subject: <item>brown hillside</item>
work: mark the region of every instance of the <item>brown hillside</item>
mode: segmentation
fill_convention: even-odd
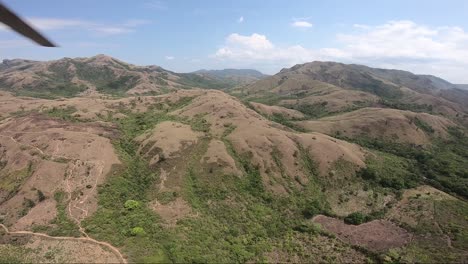
[[[456,89],[455,85],[434,76],[418,75],[403,71],[370,68],[365,66],[330,62],[313,62],[297,65],[288,69],[284,69],[277,74],[237,90],[235,94],[243,97],[248,100],[263,102],[272,105],[279,105],[299,110],[314,117],[320,117],[329,114],[367,107],[383,107],[439,114],[456,120],[466,124],[468,117],[466,105],[463,99],[468,93],[462,90]]]
[[[22,95],[44,98],[50,97],[52,98],[95,95],[99,94],[117,94],[122,95],[143,94],[147,93],[154,94],[160,94],[179,89],[186,89],[200,87],[211,87],[222,83],[194,74],[180,74],[169,71],[157,66],[139,66],[127,63],[105,55],[98,55],[90,58],[66,58],[50,61],[34,61],[17,59],[13,60],[5,60],[0,65],[0,89],[10,91]]]
[[[293,73],[281,72],[276,75],[269,77],[237,90],[235,94],[244,95],[247,99],[254,100],[257,98],[271,97],[276,98],[271,103],[276,104],[290,108],[296,108],[303,106],[321,104],[326,101],[324,108],[329,112],[337,112],[345,110],[375,103],[379,97],[366,92],[360,91],[347,90],[334,85],[311,79],[308,75],[300,73]]]
[[[194,99],[191,104],[172,113],[177,115],[186,116],[193,119],[202,116],[210,125],[209,136],[220,139],[225,138],[232,146],[237,155],[249,159],[253,165],[259,168],[265,185],[274,190],[282,192],[288,190],[284,177],[297,180],[297,186],[303,181],[308,181],[302,164],[297,162],[297,158],[301,153],[300,145],[317,162],[322,175],[326,175],[332,163],[339,159],[343,159],[363,167],[364,154],[358,146],[317,133],[313,134],[300,134],[277,128],[274,124],[246,107],[234,98],[218,91],[209,91]]]
[[[24,230],[29,229],[34,225],[48,226],[57,213],[55,205],[54,192],[64,192],[64,199],[70,199],[69,208],[72,219],[79,221],[90,215],[97,209],[97,185],[103,183],[112,165],[120,163],[115,153],[109,137],[113,137],[113,129],[96,123],[85,126],[51,119],[38,115],[32,115],[27,117],[12,118],[3,122],[0,126],[1,161],[2,165],[0,172],[1,183],[0,192],[0,214],[3,218],[3,223],[13,225],[12,229]],[[39,190],[46,197],[40,199],[38,195]],[[32,203],[25,200],[32,201],[35,205],[31,207]]]
[[[261,114],[266,116],[271,117],[275,115],[279,115],[282,116],[287,119],[301,119],[305,117],[305,115],[297,110],[285,108],[286,107],[276,106],[271,106],[259,103],[251,102],[250,104],[254,109],[256,111]]]
[[[132,65],[104,55],[98,55],[90,58],[65,58],[54,61],[41,62],[35,61],[15,60],[14,63],[10,62],[5,63],[10,66],[0,70],[0,80],[3,88],[18,90],[25,89],[40,89],[44,86],[50,86],[51,89],[56,85],[64,85],[71,84],[87,88],[86,94],[91,94],[95,93],[97,88],[113,81],[121,79],[127,87],[128,93],[139,93],[152,91],[161,92],[161,88],[175,88],[178,77],[159,67],[153,66],[143,67]]]
[[[440,137],[445,138],[447,135],[447,128],[455,125],[453,122],[443,117],[422,113],[417,113],[393,109],[373,108],[364,108],[355,111],[316,120],[302,121],[297,121],[296,124],[307,130],[311,131],[324,133],[330,135],[338,135],[351,138],[362,137],[367,137],[403,143],[409,143],[419,145],[429,144],[432,137]]]

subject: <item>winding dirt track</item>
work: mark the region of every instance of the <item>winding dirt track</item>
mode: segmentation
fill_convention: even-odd
[[[97,245],[104,246],[111,250],[115,255],[119,257],[120,261],[120,263],[127,263],[126,259],[123,256],[118,249],[106,242],[104,242],[98,241],[89,237],[81,237],[77,238],[73,237],[60,237],[50,236],[46,234],[42,233],[36,233],[29,231],[16,231],[10,232],[7,227],[0,223],[0,227],[4,229],[7,234],[13,234],[11,235],[20,234],[24,234],[37,236],[49,239],[62,240],[81,241],[85,241],[90,242]]]

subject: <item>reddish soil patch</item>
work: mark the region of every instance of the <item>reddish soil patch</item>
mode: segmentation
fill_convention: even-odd
[[[410,242],[411,234],[399,227],[388,221],[382,220],[376,220],[359,225],[350,225],[346,224],[341,220],[330,217],[321,215],[314,217],[313,222],[321,224],[325,230],[334,234],[340,239],[351,244],[361,246],[373,251],[385,251],[389,249],[401,247]]]

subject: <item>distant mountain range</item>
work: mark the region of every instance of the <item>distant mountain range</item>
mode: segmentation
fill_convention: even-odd
[[[462,112],[468,112],[468,92],[459,89],[456,85],[434,76],[413,74],[409,72],[397,70],[378,69],[360,65],[338,63],[334,62],[314,62],[297,65],[288,69],[283,69],[277,74],[235,90],[235,94],[262,102],[272,103],[295,108],[302,108],[323,103],[324,105],[320,107],[326,113],[340,112],[370,106],[385,106],[404,110],[421,111],[426,111],[443,114],[449,116],[454,116]]]
[[[136,66],[105,55],[98,55],[90,58],[65,58],[46,62],[19,59],[5,60],[0,65],[0,89],[11,91],[19,95],[24,95],[54,98],[63,96],[68,97],[77,95],[81,93],[104,93],[116,95],[133,94],[160,94],[179,89],[197,88],[216,89],[224,89],[253,82],[265,76],[259,72],[252,70],[199,71],[195,73],[176,73],[157,66]]]
[[[207,78],[211,78],[217,80],[221,82],[225,82],[229,83],[233,86],[249,84],[264,78],[268,77],[268,76],[256,70],[250,69],[235,69],[213,70],[209,70],[202,69],[192,73]]]

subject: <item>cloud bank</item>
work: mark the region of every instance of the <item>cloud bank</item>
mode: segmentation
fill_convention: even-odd
[[[468,83],[468,33],[459,27],[430,27],[418,24],[412,21],[402,20],[398,21],[390,21],[384,24],[375,26],[369,25],[354,25],[352,32],[337,34],[336,39],[339,44],[337,47],[331,47],[316,49],[309,49],[300,45],[280,46],[273,43],[264,35],[256,33],[250,35],[230,34],[225,40],[224,45],[217,50],[213,56],[220,60],[256,65],[276,65],[276,70],[286,66],[317,60],[329,60],[345,62],[360,63],[378,67],[406,69],[418,73],[425,73],[437,75],[455,82]]]

